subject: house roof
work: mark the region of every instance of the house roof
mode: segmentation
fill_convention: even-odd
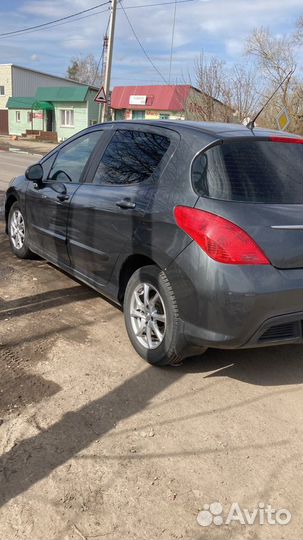
[[[32,109],[33,106],[36,101],[36,97],[10,97],[7,102],[7,108],[10,109]]]
[[[86,99],[88,91],[92,88],[87,85],[81,85],[83,86],[65,87],[41,87],[37,88],[36,95],[33,97],[11,97],[8,99],[7,106],[10,109],[29,109],[50,110],[54,108],[50,103],[59,102],[65,103],[74,102],[84,102]]]
[[[87,86],[87,84],[86,83],[82,83],[69,78],[63,77],[64,76],[50,74],[42,71],[18,65],[11,63],[2,63],[4,64],[0,64],[0,66],[9,66],[17,69],[22,70],[36,74],[42,75],[55,79],[66,81],[73,84],[74,85],[80,85]],[[94,86],[89,87],[95,90],[99,90],[99,88]]]
[[[72,86],[70,87],[39,87],[36,92],[35,100],[39,101],[62,102],[84,102],[86,98],[90,86]]]
[[[180,111],[184,110],[185,103],[189,95],[190,91],[193,87],[189,85],[153,85],[151,86],[126,86],[114,87],[111,97],[111,108],[116,109],[154,110],[173,111]],[[146,103],[143,105],[136,105],[130,104],[130,96],[146,96]]]

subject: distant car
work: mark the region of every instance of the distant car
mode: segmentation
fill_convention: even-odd
[[[37,254],[84,282],[123,307],[127,332],[136,351],[151,364],[162,365],[179,363],[185,357],[201,353],[209,347],[233,349],[302,342],[303,322],[303,139],[294,135],[257,129],[251,130],[241,125],[157,121],[107,123],[88,128],[63,143],[26,171],[25,175],[12,180],[6,195],[5,209],[8,233],[12,251],[21,259]]]

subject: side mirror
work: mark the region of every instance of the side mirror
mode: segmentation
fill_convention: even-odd
[[[38,163],[31,166],[27,169],[25,173],[25,177],[30,181],[37,182],[42,181],[43,177],[43,168],[41,164],[39,163]]]

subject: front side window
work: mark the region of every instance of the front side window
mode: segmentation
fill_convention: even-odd
[[[5,87],[2,85],[0,85],[0,96],[4,96],[5,94]]]
[[[94,183],[101,184],[105,184],[128,185],[142,182],[150,177],[155,173],[157,168],[168,149],[170,144],[170,138],[155,133],[126,130],[118,130],[114,135],[104,153],[94,178]]]
[[[192,179],[194,188],[199,195],[209,198],[230,201],[281,204],[303,204],[303,144],[276,141],[272,140],[259,140],[253,141],[249,140],[224,143],[213,147],[200,154],[195,160],[192,167]]]
[[[60,111],[61,115],[61,126],[64,127],[74,127],[74,110],[66,109],[68,110],[62,110]]]
[[[16,122],[19,122],[17,123],[21,122],[21,113],[20,111],[16,111]]]
[[[65,146],[60,150],[50,172],[48,179],[53,181],[57,180],[63,182],[71,181],[75,183],[79,182],[85,166],[87,163],[96,145],[100,138],[102,131],[95,131],[90,133],[83,135]]]

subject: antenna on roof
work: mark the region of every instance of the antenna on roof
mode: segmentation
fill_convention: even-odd
[[[257,119],[261,114],[267,106],[268,104],[284,83],[286,80],[292,76],[295,70],[296,69],[293,69],[289,71],[289,72],[281,82],[272,94],[268,99],[260,110],[257,114],[246,126],[249,129],[253,130],[255,126],[255,123]]]

